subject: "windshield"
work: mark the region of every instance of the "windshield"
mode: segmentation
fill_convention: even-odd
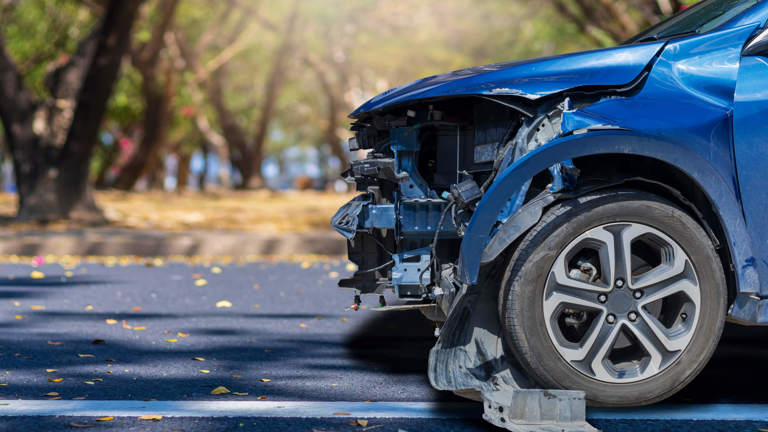
[[[682,35],[706,33],[722,25],[763,0],[705,0],[692,6],[643,32],[624,43],[629,44],[647,41],[658,40]]]

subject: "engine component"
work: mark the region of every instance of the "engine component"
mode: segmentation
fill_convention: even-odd
[[[451,185],[451,196],[453,197],[454,201],[459,208],[467,208],[482,197],[482,193],[477,183],[473,179],[469,179],[457,184]]]

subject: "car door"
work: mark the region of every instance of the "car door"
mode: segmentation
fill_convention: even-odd
[[[768,273],[768,29],[764,29],[761,34],[752,39],[746,46],[743,52],[735,93],[733,118],[734,130],[734,148],[743,208],[759,272],[763,277],[763,289],[768,283],[765,277]]]

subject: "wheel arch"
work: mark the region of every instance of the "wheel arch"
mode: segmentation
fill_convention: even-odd
[[[483,250],[493,237],[492,228],[508,199],[516,194],[524,182],[558,162],[574,159],[582,171],[581,178],[605,179],[614,182],[623,178],[626,182],[622,185],[656,193],[678,204],[699,221],[721,247],[718,250],[728,282],[730,301],[736,293],[758,293],[760,289],[759,278],[754,263],[750,238],[747,231],[737,194],[735,173],[729,184],[705,158],[683,146],[635,134],[629,131],[602,131],[556,139],[522,158],[500,175],[478,205],[462,242],[459,263],[459,277],[464,283],[477,284]]]

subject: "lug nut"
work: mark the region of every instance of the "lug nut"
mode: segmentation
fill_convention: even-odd
[[[680,316],[683,321],[687,320],[688,316],[687,313],[681,313],[681,315]]]
[[[607,296],[604,294],[600,294],[598,297],[599,302],[601,303],[605,303],[607,300]]]
[[[610,314],[606,317],[606,321],[610,324],[614,324],[616,322],[616,318],[614,314]]]
[[[643,291],[641,290],[637,290],[633,292],[633,297],[636,299],[640,299],[643,295]]]
[[[623,279],[620,278],[615,281],[615,286],[618,288],[622,288],[624,286],[625,282]]]
[[[637,320],[637,316],[638,317],[636,312],[632,311],[633,312],[629,312],[628,316],[629,320],[634,322],[635,321]]]

